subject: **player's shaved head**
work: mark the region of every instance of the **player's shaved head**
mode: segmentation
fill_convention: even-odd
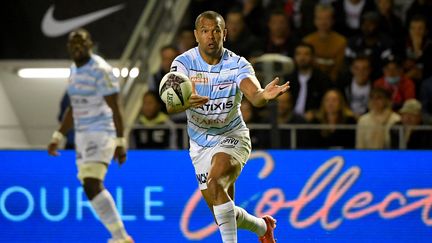
[[[205,18],[206,19],[214,20],[219,22],[220,21],[222,29],[225,29],[225,22],[222,16],[218,13],[214,11],[206,11],[202,13],[196,18],[195,25],[195,29],[199,29],[198,28],[200,24],[201,19]]]
[[[75,37],[76,36],[81,36],[81,38],[87,40],[91,40],[91,36],[89,32],[86,29],[82,28],[78,28],[80,29],[73,30],[69,35],[69,39],[71,39]]]

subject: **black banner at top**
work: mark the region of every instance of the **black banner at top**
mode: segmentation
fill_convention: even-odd
[[[81,27],[86,28],[92,35],[97,53],[107,58],[116,59],[120,57],[146,4],[146,0],[72,0],[60,0],[56,1],[42,0],[35,1],[21,0],[3,1],[0,10],[0,24],[2,34],[0,38],[0,59],[67,59],[66,43],[68,34],[71,30]]]

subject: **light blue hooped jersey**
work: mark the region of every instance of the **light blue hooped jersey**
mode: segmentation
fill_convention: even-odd
[[[74,127],[77,132],[81,132],[104,131],[110,133],[115,134],[115,129],[112,111],[105,101],[103,97],[119,92],[119,82],[112,72],[112,67],[103,59],[99,56],[92,54],[89,62],[81,67],[76,67],[74,63],[70,69],[71,71],[67,91],[71,101],[71,105],[73,109]]]
[[[171,71],[177,71],[183,73],[189,77],[191,81],[195,83],[197,94],[209,97],[209,101],[201,107],[197,108],[191,108],[186,111],[188,123],[188,133],[191,140],[191,145],[195,144],[201,147],[213,147],[227,134],[234,131],[247,129],[245,122],[243,120],[240,110],[240,105],[243,94],[240,89],[240,83],[243,79],[254,77],[255,73],[251,64],[245,59],[226,49],[224,49],[222,57],[219,63],[215,65],[210,65],[203,60],[199,53],[198,47],[195,47],[180,55],[174,60],[171,66]]]

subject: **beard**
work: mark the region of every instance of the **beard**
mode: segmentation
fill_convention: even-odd
[[[309,63],[305,63],[303,64],[297,64],[297,68],[300,70],[307,70],[311,68],[312,66],[313,65]]]

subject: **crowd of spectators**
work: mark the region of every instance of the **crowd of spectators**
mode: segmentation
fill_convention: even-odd
[[[242,102],[241,108],[245,122],[249,124],[272,124],[269,120],[269,109],[276,107],[277,113],[276,124],[320,124],[317,129],[298,129],[297,134],[297,148],[339,148],[382,149],[397,148],[402,144],[411,149],[432,149],[432,135],[417,125],[430,125],[432,114],[432,33],[432,0],[412,0],[408,1],[388,0],[266,0],[218,1],[195,0],[191,2],[190,18],[205,10],[214,10],[224,15],[228,32],[225,47],[237,54],[245,57],[253,64],[254,58],[262,54],[273,53],[284,55],[293,58],[295,66],[294,71],[281,79],[290,82],[291,90],[276,101],[277,105],[262,109],[254,109],[247,100]],[[195,45],[193,38],[193,29],[186,26],[179,33],[176,45],[167,46],[161,49],[162,68],[149,79],[149,88],[151,92],[157,91],[158,83],[163,75],[169,70],[169,65],[175,56]],[[251,129],[251,136],[254,148],[270,148],[268,132]],[[290,131],[281,130],[279,148],[291,148]],[[143,125],[150,119],[138,117],[137,123]],[[184,120],[173,117],[174,123],[180,123]],[[156,108],[164,112],[159,100]],[[174,144],[170,143],[164,148],[175,148]],[[146,148],[146,144],[142,144],[136,148]],[[336,125],[348,125],[339,129]]]

